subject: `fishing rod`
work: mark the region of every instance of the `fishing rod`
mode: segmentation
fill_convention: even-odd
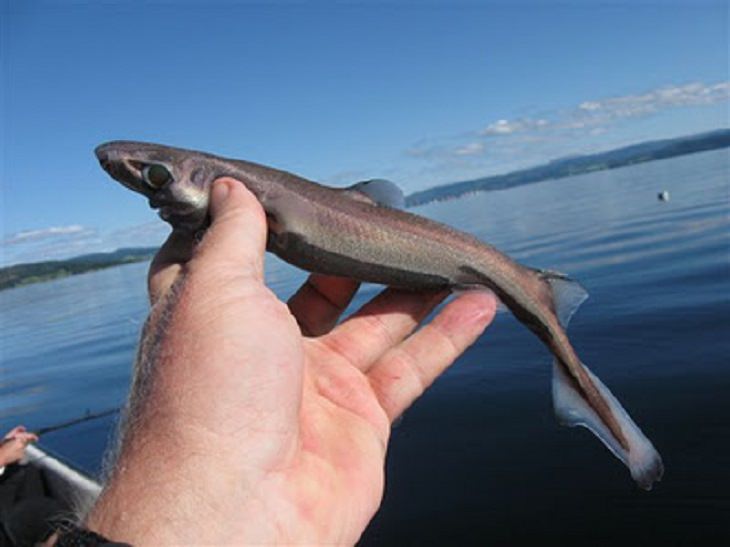
[[[32,431],[39,437],[44,434],[62,429],[85,422],[97,419],[115,414],[121,412],[121,407],[117,407],[105,410],[100,412],[92,413],[88,410],[84,416],[42,428]]]

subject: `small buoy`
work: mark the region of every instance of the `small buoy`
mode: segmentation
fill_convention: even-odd
[[[663,191],[658,193],[658,200],[666,202],[670,200],[670,196],[668,191]]]

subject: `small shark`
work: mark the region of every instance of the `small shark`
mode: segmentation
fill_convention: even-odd
[[[560,421],[570,426],[582,425],[592,431],[628,468],[637,485],[647,490],[663,476],[663,462],[658,452],[603,383],[579,359],[565,331],[570,317],[587,296],[581,286],[561,273],[524,267],[493,247],[472,236],[426,218],[403,211],[403,195],[393,183],[379,179],[361,182],[344,189],[325,186],[283,171],[245,161],[223,158],[206,153],[149,143],[116,141],[97,146],[95,153],[103,169],[126,187],[147,197],[151,207],[159,209],[159,215],[176,230],[196,232],[208,226],[209,189],[216,178],[227,176],[240,181],[255,195],[266,213],[268,228],[267,249],[284,260],[307,271],[352,278],[362,281],[415,290],[441,288],[486,288],[493,291],[520,322],[527,326],[553,353],[553,406]]]

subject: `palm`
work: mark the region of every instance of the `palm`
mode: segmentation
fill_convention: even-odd
[[[387,290],[339,326],[332,328],[358,286],[352,281],[313,275],[290,302],[289,307],[304,334],[291,333],[301,339],[303,374],[301,378],[302,401],[297,418],[296,448],[286,462],[276,461],[272,467],[284,470],[270,475],[274,484],[287,483],[283,503],[306,508],[312,540],[351,543],[357,539],[351,530],[362,530],[377,509],[383,492],[385,455],[391,423],[474,338],[476,331],[458,332],[454,322],[468,308],[485,307],[484,295],[475,295],[452,304],[435,321],[418,333],[406,338],[435,305],[444,298],[445,293],[410,293]],[[302,539],[301,521],[292,524],[291,537]],[[492,301],[487,296],[486,315],[490,315]],[[320,527],[325,521],[336,525],[325,530]],[[278,332],[289,331],[282,323]],[[287,392],[290,386],[281,386]]]
[[[289,499],[284,501],[307,509],[308,521],[303,528],[301,521],[292,523],[290,540],[302,539],[304,529],[311,540],[326,543],[353,544],[358,535],[350,536],[353,530],[362,530],[376,511],[381,498],[384,484],[383,465],[389,430],[388,419],[363,374],[349,365],[337,370],[338,360],[333,358],[329,363],[309,361],[305,371],[305,383],[313,387],[304,389],[299,428],[298,451],[284,474]],[[342,395],[334,393],[334,385],[343,390]],[[330,527],[321,530],[322,523],[331,523]],[[351,398],[346,400],[345,393]]]

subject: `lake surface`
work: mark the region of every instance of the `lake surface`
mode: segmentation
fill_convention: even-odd
[[[666,468],[665,478],[650,493],[636,489],[626,469],[587,430],[559,428],[551,414],[550,358],[536,338],[504,312],[483,336],[406,414],[394,429],[387,464],[387,486],[382,508],[361,540],[361,545],[486,544],[667,545],[730,544],[730,153],[716,151],[477,195],[417,208],[417,212],[456,226],[500,247],[525,264],[568,272],[592,294],[573,319],[569,334],[583,360],[614,392],[662,454]],[[145,288],[146,264],[135,264],[0,292],[0,426],[4,431],[19,423],[36,429],[117,406],[124,401],[138,333],[147,311]],[[96,474],[115,424],[113,416],[46,434],[41,444]],[[284,298],[296,291],[305,274],[273,258],[267,261],[267,281]],[[367,285],[359,293],[357,305],[372,297],[379,288]],[[658,202],[657,192],[669,191],[670,202]]]

